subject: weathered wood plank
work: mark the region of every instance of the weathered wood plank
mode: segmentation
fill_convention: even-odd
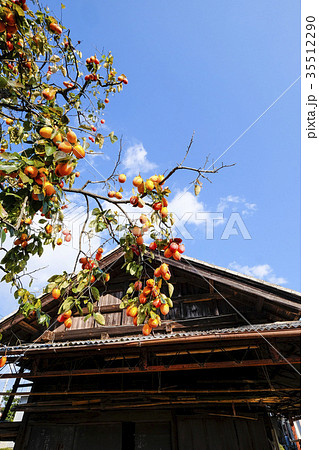
[[[66,370],[58,371],[36,372],[38,373],[10,374],[6,373],[2,375],[2,378],[19,378],[30,379],[55,377],[84,376],[102,375],[106,374],[143,373],[180,371],[189,370],[219,369],[232,368],[255,367],[279,365],[285,365],[289,364],[294,365],[301,363],[301,357],[289,357],[276,362],[271,359],[245,360],[240,362],[236,361],[225,361],[211,362],[200,364],[177,364],[169,366],[165,365],[149,366],[143,367],[142,370],[139,366],[133,367],[118,367],[114,368]]]
[[[155,395],[162,396],[160,395],[179,394],[192,394],[196,395],[209,394],[213,394],[248,393],[275,392],[296,392],[301,391],[301,388],[273,388],[239,389],[217,389],[213,390],[209,389],[200,389],[196,390],[192,389],[165,389],[164,391],[158,390],[143,389],[107,390],[92,390],[70,391],[55,391],[33,392],[22,392],[17,394],[5,392],[0,392],[0,396],[12,396],[17,395],[30,397],[41,396],[45,397],[48,396],[52,397],[56,396],[101,395],[125,395],[134,394]]]
[[[70,329],[66,330],[63,324],[59,325],[53,332],[45,332],[41,340],[74,340],[84,338],[95,338],[100,337],[101,333],[106,333],[110,336],[117,336],[124,335],[139,334],[142,328],[132,325],[132,318],[126,316],[126,311],[120,310],[118,317],[111,319],[115,321],[115,324],[107,323],[107,326],[95,326],[92,319],[87,320],[91,322],[91,326],[86,328],[80,326],[79,329],[71,327]],[[238,316],[235,314],[224,314],[226,315],[203,317],[196,316],[192,318],[176,320],[166,320],[162,321],[162,326],[157,328],[158,331],[165,331],[168,324],[171,328],[171,329],[176,331],[180,329],[207,327],[212,326],[234,324],[238,323]],[[82,317],[75,317],[74,320],[78,320],[80,324],[84,321]],[[120,315],[122,315],[122,320],[121,325],[119,324]],[[104,316],[107,320],[107,315]]]
[[[223,404],[244,404],[253,403],[261,405],[276,404],[292,400],[287,395],[286,397],[279,395],[274,395],[270,397],[264,397],[260,396],[253,398],[249,398],[245,397],[233,399],[234,398],[210,400],[204,399],[193,399],[160,401],[156,401],[137,403],[135,399],[132,403],[127,402],[124,404],[118,404],[102,403],[99,398],[95,405],[90,403],[90,401],[86,401],[81,404],[61,405],[45,405],[41,406],[36,403],[33,404],[21,405],[16,408],[17,410],[33,412],[45,412],[87,410],[89,405],[90,410],[115,410],[119,409],[152,408],[158,409],[160,407],[167,406],[174,407],[174,405],[194,405],[197,407],[216,404],[216,405]]]
[[[3,422],[1,423],[0,424],[0,440],[5,441],[9,441],[13,440],[15,441],[19,431],[20,425],[21,427],[22,422]]]
[[[24,330],[32,334],[38,333],[39,331],[39,329],[31,325],[23,320],[21,322],[20,320],[19,326]]]

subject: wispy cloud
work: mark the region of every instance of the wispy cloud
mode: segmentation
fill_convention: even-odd
[[[157,166],[156,164],[148,160],[147,156],[147,152],[142,143],[139,143],[129,147],[126,151],[123,158],[122,163],[126,171],[127,175],[131,176],[136,175],[139,173],[146,173],[156,168]]]
[[[282,285],[287,283],[287,280],[285,278],[276,276],[273,270],[269,264],[264,264],[252,266],[245,265],[241,265],[234,261],[229,264],[228,268],[244,274],[250,276],[267,281],[274,284]]]
[[[257,209],[257,205],[254,203],[249,203],[245,198],[237,196],[231,195],[226,196],[228,197],[224,197],[220,198],[219,205],[218,203],[217,210],[218,212],[222,212],[224,213],[227,209],[228,210],[232,212],[239,212],[244,215],[250,215],[254,213]]]
[[[185,239],[193,239],[195,236],[191,237],[191,230],[187,227],[190,225],[194,227],[204,226],[206,231],[205,235],[207,239],[213,239],[214,233],[214,228],[221,225],[226,225],[233,214],[233,225],[229,228],[233,229],[234,224],[237,223],[237,226],[241,226],[241,234],[245,237],[243,232],[246,228],[241,216],[247,216],[253,214],[257,207],[255,203],[250,203],[243,198],[238,196],[231,195],[221,198],[215,207],[211,206],[209,207],[196,196],[185,188],[183,191],[177,191],[170,203],[170,211],[174,211],[175,225],[179,232],[183,235]],[[226,233],[228,237],[233,233]],[[222,239],[226,239],[223,233]]]

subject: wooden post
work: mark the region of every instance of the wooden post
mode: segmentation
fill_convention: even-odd
[[[301,450],[300,442],[296,432],[294,424],[292,419],[290,418],[289,422],[290,422],[291,429],[294,437],[294,442],[298,449],[299,450]]]
[[[170,420],[171,428],[171,438],[172,450],[178,450],[178,427],[176,411],[175,412],[172,408],[171,413],[171,422]]]
[[[9,397],[2,414],[1,417],[0,421],[3,422],[5,421],[9,412],[11,406],[15,397],[15,395],[14,395],[9,396]],[[17,390],[19,386],[21,379],[22,378],[16,378],[12,388],[12,392],[13,394],[17,394]],[[19,372],[19,374],[22,374],[24,370],[24,368],[25,367],[21,366]]]
[[[148,366],[148,359],[147,350],[144,348],[142,348],[139,360],[139,366],[140,370],[146,370]]]

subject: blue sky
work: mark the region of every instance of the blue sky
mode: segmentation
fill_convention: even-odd
[[[123,172],[130,170],[129,148],[139,156],[141,174],[146,176],[161,172],[181,161],[194,130],[195,136],[191,151],[186,163],[194,167],[202,165],[207,155],[216,160],[230,146],[218,163],[237,164],[211,177],[212,183],[205,183],[199,197],[194,197],[192,188],[183,195],[193,178],[190,173],[181,172],[168,184],[172,190],[173,204],[181,216],[186,213],[194,214],[185,225],[193,239],[185,241],[186,253],[190,256],[281,284],[291,289],[300,290],[300,79],[270,109],[265,112],[300,75],[300,4],[296,1],[240,1],[221,2],[213,0],[190,1],[182,0],[153,2],[142,0],[120,2],[95,0],[64,1],[63,24],[71,29],[71,39],[82,41],[80,48],[85,59],[95,53],[112,51],[117,71],[126,73],[129,83],[122,93],[112,98],[104,113],[107,127],[123,138],[124,158]],[[103,151],[108,158],[98,157],[89,159],[101,173],[109,174],[118,147],[108,144]],[[243,239],[242,231],[221,240],[232,212],[238,213],[252,239]],[[216,225],[213,240],[205,237],[205,222],[197,217],[205,217],[209,227],[211,223],[205,212],[223,213],[225,221]],[[84,160],[80,168],[83,178],[101,178]],[[5,315],[14,309],[15,302],[10,298],[0,312]],[[61,12],[58,1],[48,1],[48,6],[60,18]],[[59,263],[53,268],[59,270],[65,259],[62,250],[58,249]],[[260,119],[233,145],[234,141],[262,115]],[[8,298],[8,288],[4,287],[2,293]]]

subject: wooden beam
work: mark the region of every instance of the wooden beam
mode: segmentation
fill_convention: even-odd
[[[99,349],[108,350],[111,348],[119,348],[124,349],[133,348],[163,346],[167,347],[171,345],[189,344],[200,344],[204,343],[208,345],[217,345],[221,342],[225,345],[231,341],[238,342],[245,340],[250,342],[262,339],[266,341],[270,339],[275,338],[282,340],[294,338],[299,339],[301,335],[301,328],[295,329],[286,329],[271,331],[258,331],[231,333],[222,333],[218,332],[194,336],[176,337],[171,337],[168,339],[161,338],[157,339],[155,334],[153,339],[140,340],[138,334],[135,340],[112,342],[113,341],[98,343],[93,345],[89,344],[73,345],[69,347],[62,346],[56,347],[45,346],[44,348],[27,348],[28,355],[34,354],[72,352],[80,352],[84,349]],[[86,330],[86,340],[98,336],[102,333],[109,332],[107,327],[99,327],[99,328]],[[65,331],[66,339],[73,340],[80,339],[83,335],[83,330]],[[7,355],[22,354],[26,349],[8,347],[6,351]],[[53,334],[55,340],[60,340],[64,332]],[[4,354],[5,349],[0,348],[0,355]],[[136,330],[137,327],[131,327]],[[95,333],[99,331],[100,334]]]
[[[55,341],[66,340],[86,339],[93,338],[101,338],[101,334],[107,333],[106,334],[112,337],[124,335],[140,335],[141,329],[133,325],[123,325],[117,326],[100,326],[96,328],[82,328],[73,330],[51,331],[44,332],[41,339],[43,341],[51,340]],[[217,325],[227,325],[235,323],[239,320],[237,314],[226,314],[217,316],[193,318],[177,320],[163,320],[162,325],[157,328],[157,331],[165,331],[168,324],[172,330],[184,329],[192,327],[192,329],[202,327],[207,327]],[[108,308],[109,304],[105,307]]]
[[[136,403],[137,402],[118,405],[102,403],[100,399],[97,399],[95,405],[90,402],[90,400],[85,401],[80,404],[58,405],[53,405],[51,406],[47,404],[42,406],[37,403],[22,405],[18,406],[15,410],[30,412],[47,412],[85,410],[89,407],[90,410],[109,410],[147,408],[157,408],[165,406],[175,407],[182,406],[194,406],[198,407],[203,406],[225,404],[256,404],[265,406],[275,404],[277,405],[285,401],[291,401],[290,397],[273,396],[271,397],[242,398],[217,400],[200,400],[195,399],[189,400],[164,401]]]
[[[211,348],[201,350],[179,351],[178,352],[179,355],[188,354],[202,354],[232,351],[251,349],[255,349],[260,347],[258,345],[254,345],[246,346],[248,345],[244,346],[230,347],[211,349]],[[155,356],[172,356],[176,354],[176,350],[175,352],[159,352],[155,353]]]
[[[156,332],[153,339],[143,341],[138,339],[138,342],[134,342],[130,341],[126,342],[114,343],[110,342],[108,345],[117,347],[118,346],[122,347],[149,346],[158,344],[169,345],[175,343],[188,343],[209,341],[213,342],[220,341],[238,340],[247,339],[257,339],[282,338],[301,337],[301,328],[297,329],[270,331],[234,333],[212,333],[199,336],[189,336],[166,339],[156,339]],[[104,327],[100,327],[94,331],[106,332],[110,335],[112,335],[112,331],[108,328]],[[66,338],[71,340],[76,337],[72,331],[65,332]],[[87,338],[99,335],[87,330]],[[55,336],[55,340],[61,339],[62,335],[57,333]],[[136,327],[130,327],[135,330],[136,330]],[[83,334],[78,334],[79,338]]]
[[[0,440],[3,441],[8,441],[15,440],[19,431],[20,425],[21,427],[22,422],[4,422],[0,423]]]
[[[188,262],[186,258],[183,262],[183,257],[181,261],[170,260],[169,264],[182,270],[193,274],[198,275],[211,281],[215,281],[222,284],[230,287],[236,290],[262,297],[270,301],[275,302],[293,310],[299,312],[301,311],[300,296],[297,297],[294,293],[285,292],[268,285],[263,285],[256,280],[253,280],[225,272],[225,274],[217,269],[208,270],[197,267],[199,263],[193,262]],[[283,296],[296,298],[296,301],[294,301],[283,298]]]
[[[32,334],[39,333],[40,330],[37,328],[36,328],[23,320],[19,322],[19,326],[24,330]]]
[[[79,395],[98,395],[102,394],[107,395],[120,395],[137,394],[152,395],[185,394],[196,394],[201,395],[205,394],[249,393],[272,392],[290,392],[301,391],[301,388],[261,388],[259,389],[232,389],[200,390],[177,389],[161,390],[136,389],[114,390],[93,390],[71,391],[56,391],[34,392],[24,392],[13,394],[15,393],[0,392],[0,396],[11,396],[18,395],[19,397],[24,396],[61,396],[68,395],[66,396]]]
[[[182,298],[181,297],[179,301],[183,303],[190,303],[207,302],[220,299],[221,297],[220,295],[215,293],[216,294],[208,294],[201,296],[197,296],[192,298],[186,299]],[[176,299],[172,299],[175,301],[176,301]]]
[[[95,306],[94,305],[93,311],[96,312],[98,311],[99,312],[102,314],[106,314],[110,313],[121,312],[122,310],[119,306],[119,304],[109,304],[111,305]],[[88,314],[88,308],[84,307],[86,308],[82,308],[83,314],[84,315]],[[73,314],[76,317],[80,317],[81,315],[77,312]]]
[[[225,369],[249,367],[255,367],[279,365],[285,365],[289,364],[294,365],[301,363],[301,357],[291,357],[278,361],[274,361],[271,359],[245,360],[240,362],[234,361],[225,361],[211,362],[200,364],[177,364],[169,366],[166,365],[148,366],[142,369],[138,366],[134,367],[120,367],[112,368],[67,370],[61,371],[33,372],[21,374],[12,374],[4,373],[1,378],[22,378],[27,379],[65,377],[86,376],[113,374],[153,373],[162,372],[193,370],[218,369]]]

